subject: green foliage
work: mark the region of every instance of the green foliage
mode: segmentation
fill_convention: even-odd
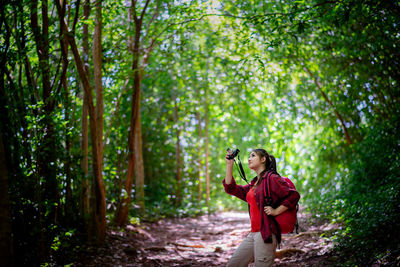
[[[336,207],[338,215],[346,227],[337,247],[344,259],[348,260],[350,264],[372,264],[378,262],[384,263],[391,262],[400,256],[400,231],[398,226],[400,222],[400,134],[400,121],[398,116],[394,116],[393,120],[378,123],[369,129],[363,141],[354,147],[356,155],[351,163],[349,175],[345,178],[339,197],[340,201]]]
[[[399,146],[398,125],[399,81],[398,42],[399,38],[398,3],[387,1],[220,1],[150,1],[143,19],[142,52],[151,51],[148,62],[142,59],[141,112],[145,177],[146,215],[142,217],[132,202],[131,223],[168,217],[190,216],[228,209],[247,209],[247,204],[224,193],[221,182],[224,177],[224,156],[227,147],[239,146],[247,178],[255,176],[246,166],[247,154],[254,148],[263,147],[277,158],[278,171],[293,180],[302,196],[301,201],[315,217],[343,223],[344,231],[338,241],[345,257],[354,251],[356,264],[390,261],[398,255],[399,232],[395,227],[399,221]],[[85,182],[93,177],[91,166],[86,177],[81,167],[82,155],[81,142],[83,101],[81,85],[70,50],[68,56],[67,89],[60,85],[61,62],[59,20],[51,14],[49,33],[49,71],[53,88],[49,99],[55,103],[51,111],[46,111],[47,103],[44,99],[43,77],[31,22],[31,1],[7,1],[1,15],[0,53],[5,63],[1,69],[0,126],[5,142],[8,165],[14,244],[19,264],[67,264],[86,236],[85,217],[82,211],[82,193]],[[111,220],[117,204],[129,193],[134,200],[135,185],[130,193],[123,189],[127,174],[128,144],[133,88],[132,53],[128,45],[135,32],[125,1],[103,1],[103,22],[104,150],[103,174],[106,188],[107,218]],[[89,36],[93,33],[95,19],[93,9],[88,20],[83,20],[83,10],[71,7],[70,20],[78,12],[75,36],[79,50],[82,46],[83,25],[89,25]],[[210,199],[207,207],[205,185],[206,119],[209,155]],[[176,154],[179,139],[181,161],[178,166]],[[39,0],[38,19],[42,23],[43,12]],[[344,129],[348,132],[351,145],[345,140]],[[54,3],[49,3],[49,9],[56,15]],[[137,14],[141,14],[144,6],[138,3]],[[234,174],[238,183],[243,184],[236,170]],[[176,181],[179,166],[181,182]],[[93,64],[89,55],[89,70]]]

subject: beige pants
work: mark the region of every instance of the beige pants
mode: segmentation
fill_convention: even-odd
[[[229,261],[226,267],[243,267],[247,266],[253,259],[256,267],[263,267],[272,266],[275,257],[275,253],[277,245],[277,241],[275,235],[273,235],[273,243],[264,243],[260,232],[251,232],[242,242]]]

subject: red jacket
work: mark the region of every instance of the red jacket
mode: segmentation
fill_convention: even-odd
[[[270,177],[270,183],[271,197],[273,201],[273,205],[274,209],[280,205],[284,205],[289,209],[295,208],[300,198],[300,196],[298,192],[290,188],[286,181],[276,174],[272,174]],[[264,183],[260,183],[255,192],[255,196],[258,208],[259,208],[261,216],[261,234],[265,243],[272,243],[272,238],[271,233],[275,234],[275,235],[279,244],[281,240],[280,230],[279,232],[272,218],[264,212],[264,207],[266,203],[266,199],[264,197]],[[222,182],[224,186],[226,193],[237,197],[246,202],[246,196],[252,186],[256,183],[257,177],[255,177],[250,184],[244,185],[237,185],[233,177],[231,184],[225,184],[225,178]],[[263,179],[267,176],[266,173]]]

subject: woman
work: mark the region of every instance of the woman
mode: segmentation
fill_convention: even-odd
[[[247,202],[249,206],[249,211],[251,223],[251,232],[242,242],[229,261],[227,266],[247,266],[253,259],[256,267],[263,266],[272,266],[275,256],[276,246],[280,243],[281,237],[279,228],[274,221],[273,217],[276,216],[289,209],[295,208],[300,196],[297,191],[290,188],[285,180],[280,177],[276,170],[276,162],[274,157],[270,155],[263,149],[255,149],[250,153],[248,161],[249,168],[256,172],[257,176],[247,185],[237,185],[232,175],[234,160],[231,160],[226,157],[226,176],[223,183],[226,192],[239,198]],[[272,206],[279,205],[275,209],[267,205],[264,193],[263,179],[265,179],[270,172],[270,194],[273,201]]]

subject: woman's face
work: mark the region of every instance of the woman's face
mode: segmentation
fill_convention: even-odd
[[[249,156],[248,161],[249,168],[253,170],[257,170],[258,169],[264,165],[265,165],[265,157],[261,158],[253,151],[252,151]]]

